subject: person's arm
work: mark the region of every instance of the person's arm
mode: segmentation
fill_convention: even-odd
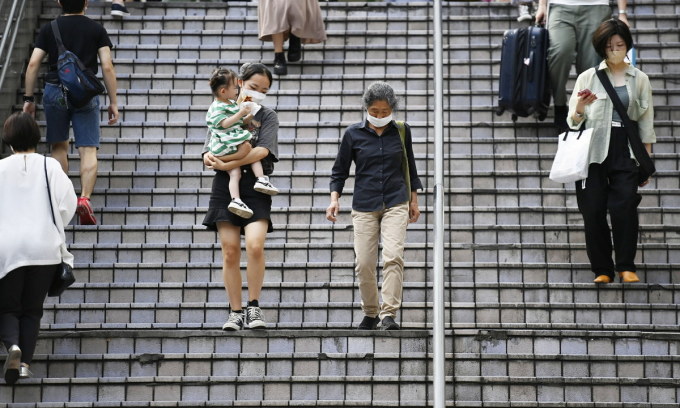
[[[98,55],[102,69],[102,73],[109,100],[108,113],[108,124],[112,125],[118,122],[119,116],[117,97],[117,84],[116,73],[113,64],[111,54],[111,50],[109,46],[105,46],[98,49]]]
[[[352,160],[352,140],[347,130],[343,136],[339,150],[334,164],[332,170],[330,186],[330,204],[326,211],[326,217],[329,221],[336,222],[340,207],[339,204],[339,198],[341,195],[346,180],[349,176],[349,172]]]
[[[225,162],[209,153],[204,154],[204,163],[208,166],[217,169],[217,170],[228,171],[235,168],[251,164],[266,158],[269,154],[269,150],[263,147],[253,147],[246,156],[241,159]]]
[[[43,50],[39,48],[34,48],[27,67],[25,77],[25,97],[34,97],[34,91],[37,81],[38,73],[43,59],[47,53]],[[28,113],[35,117],[35,101],[26,101],[23,106],[23,112]]]
[[[618,8],[617,12],[618,18],[622,21],[627,25],[630,26],[630,24],[627,18],[627,0],[617,0],[617,4]]]
[[[411,197],[409,205],[409,222],[412,223],[416,222],[419,218],[420,212],[418,204],[418,197],[417,190],[423,188],[421,181],[419,178],[412,146],[412,135],[410,126],[406,125],[406,136],[405,145],[407,153],[411,191]]]
[[[536,23],[540,25],[542,25],[546,23],[547,11],[547,0],[539,0],[539,3],[536,14]]]
[[[241,119],[249,114],[251,110],[251,107],[246,105],[247,106],[242,106],[238,112],[222,120],[219,124],[222,128],[226,129],[238,123]]]

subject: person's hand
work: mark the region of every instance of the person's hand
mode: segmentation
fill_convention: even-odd
[[[546,11],[547,11],[545,6],[539,6],[536,12],[535,20],[537,25],[544,25],[546,22]]]
[[[244,102],[240,104],[240,109],[239,113],[243,116],[245,117],[246,116],[252,111],[254,103],[252,102]]]
[[[625,14],[619,14],[618,16],[619,20],[620,20],[625,23],[629,28],[630,26],[630,24],[627,18],[627,14],[623,13]]]
[[[31,116],[35,117],[35,113],[36,107],[35,102],[25,102],[23,106],[23,112],[26,113],[30,114]]]
[[[214,169],[224,171],[228,171],[227,163],[226,163],[217,157],[208,152],[203,155],[203,161],[205,166],[210,169]]]
[[[644,187],[650,183],[651,181],[651,177],[648,178],[648,179],[643,182],[639,184],[639,187]]]
[[[586,89],[578,92],[577,97],[578,95],[578,100],[576,108],[576,112],[581,114],[585,112],[585,107],[593,103],[597,98],[596,94],[589,90],[590,89]]]
[[[409,204],[409,223],[414,223],[418,221],[420,214],[419,206],[418,205],[417,201],[412,200]]]
[[[118,106],[114,104],[112,104],[108,106],[108,125],[113,125],[117,123],[119,119],[119,115]]]
[[[329,206],[326,211],[326,219],[332,222],[336,222],[337,220],[337,216],[339,212],[339,202],[336,200],[332,200]]]

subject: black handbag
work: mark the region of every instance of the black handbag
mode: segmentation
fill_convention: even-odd
[[[48,291],[48,296],[58,297],[70,286],[75,282],[75,277],[73,273],[72,268],[68,263],[64,262],[62,257],[61,263],[57,267],[53,280]],[[53,222],[56,228],[58,228],[54,214],[54,210],[51,198],[51,191],[47,171],[46,157],[45,156],[44,165],[45,176],[48,194],[48,199],[50,206]]]
[[[648,152],[641,140],[639,133],[639,127],[637,122],[630,119],[627,112],[612,85],[604,70],[596,70],[597,75],[606,90],[614,105],[614,107],[623,121],[625,130],[633,153],[636,159],[639,164],[638,168],[639,172],[638,181],[640,184],[648,180],[656,171],[655,165]]]

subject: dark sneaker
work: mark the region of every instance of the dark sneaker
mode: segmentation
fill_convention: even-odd
[[[122,18],[122,17],[126,17],[130,15],[130,13],[124,5],[116,4],[112,4],[111,7],[111,13],[110,11],[111,16]]]
[[[271,183],[268,176],[262,176],[264,177],[259,177],[254,185],[254,190],[261,193],[273,196],[279,193],[279,190],[274,186]]]
[[[230,203],[228,207],[229,211],[243,218],[248,219],[253,216],[253,212],[242,200],[234,198]]]
[[[259,307],[252,306],[246,308],[246,323],[250,329],[265,329],[266,325],[262,311]]]
[[[77,203],[77,207],[76,212],[79,216],[80,224],[83,225],[96,225],[97,223],[89,198],[85,197],[79,197]]]
[[[296,62],[301,60],[301,42],[300,38],[290,33],[289,39],[288,56],[288,62]]]
[[[373,317],[365,316],[362,321],[358,327],[359,330],[374,330],[378,327],[377,326],[380,321],[379,317]]]
[[[9,348],[7,357],[4,366],[4,377],[7,384],[14,384],[18,379],[20,375],[19,371],[21,363],[21,357],[22,353],[20,349],[17,345],[14,345]]]
[[[275,56],[274,65],[273,69],[275,74],[278,75],[287,75],[288,71],[287,72],[287,67],[285,54],[283,52],[279,53],[276,53]]]
[[[244,316],[243,312],[230,312],[227,322],[223,325],[222,330],[229,331],[237,331],[243,329],[244,325]]]
[[[381,326],[382,330],[399,330],[400,326],[394,321],[393,317],[389,316],[387,316],[382,319]]]

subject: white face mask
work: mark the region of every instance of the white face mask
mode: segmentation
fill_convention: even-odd
[[[392,114],[383,118],[377,118],[373,116],[371,116],[367,111],[367,120],[374,126],[378,128],[380,128],[388,125],[393,119],[393,118]]]
[[[246,97],[250,97],[252,101],[260,105],[265,98],[267,94],[262,93],[252,90],[244,88],[242,88],[241,91],[245,98]]]
[[[607,57],[607,61],[611,62],[613,64],[618,64],[624,61],[627,51],[623,50],[617,50],[613,51],[609,50],[606,55]]]

